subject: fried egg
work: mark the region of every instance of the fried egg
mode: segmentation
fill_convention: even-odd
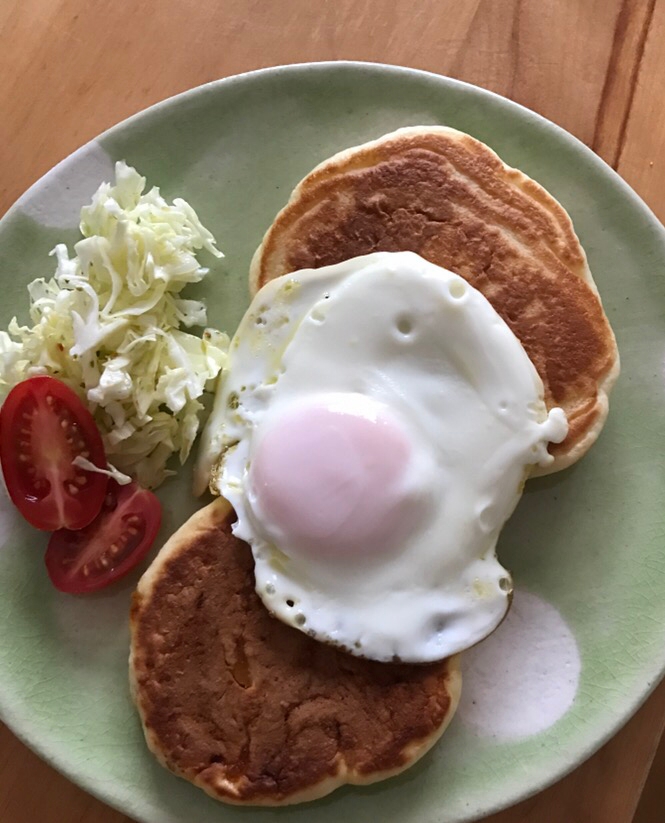
[[[204,437],[202,467],[213,465],[209,486],[232,503],[238,516],[233,532],[251,545],[255,561],[256,591],[277,618],[318,639],[377,661],[432,662],[473,646],[494,630],[509,608],[512,580],[495,555],[500,530],[517,504],[530,467],[551,462],[546,444],[563,440],[568,428],[563,410],[545,408],[542,382],[517,338],[481,293],[460,277],[408,252],[372,254],[320,269],[293,273],[269,282],[258,292],[232,340],[228,362]]]

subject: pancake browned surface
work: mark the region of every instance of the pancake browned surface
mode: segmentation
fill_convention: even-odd
[[[555,460],[547,472],[566,467],[582,456],[597,438],[607,415],[607,396],[620,370],[615,338],[604,313],[585,256],[566,211],[542,187],[521,172],[505,165],[491,149],[468,135],[449,128],[429,126],[401,129],[370,143],[341,152],[318,166],[299,184],[265,236],[252,261],[250,276],[253,292],[273,278],[300,269],[317,268],[376,251],[412,250],[434,263],[460,274],[485,295],[519,338],[543,380],[547,407],[562,406],[568,417],[569,433],[563,443],[549,446]]]
[[[253,561],[249,547],[231,535],[230,525],[235,515],[221,497],[192,517],[167,543],[139,583],[131,611],[132,647],[130,662],[132,689],[150,749],[164,765],[220,800],[236,803],[275,805],[315,799],[344,783],[367,783],[396,774],[411,765],[434,744],[453,715],[459,697],[460,677],[455,659],[425,666],[378,663],[357,658],[315,641],[271,617],[254,591]]]

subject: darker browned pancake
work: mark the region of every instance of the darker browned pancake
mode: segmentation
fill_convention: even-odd
[[[365,783],[395,774],[414,762],[436,741],[453,714],[458,699],[460,682],[456,665],[451,660],[425,666],[385,664],[359,659],[317,642],[271,617],[254,591],[253,561],[249,547],[232,536],[229,524],[235,519],[227,502],[220,498],[192,518],[166,545],[139,584],[132,607],[132,686],[150,748],[166,766],[217,798],[228,802],[278,805],[316,798],[346,782]]]
[[[607,415],[607,395],[618,373],[618,354],[613,334],[604,313],[582,249],[566,212],[543,188],[519,171],[506,166],[490,148],[465,134],[443,127],[417,127],[400,130],[373,142],[342,152],[317,167],[296,187],[287,206],[278,215],[254,257],[250,277],[254,291],[272,278],[300,269],[317,268],[376,251],[412,250],[434,263],[460,274],[487,297],[521,342],[543,380],[547,407],[560,406],[567,412],[570,429],[566,440],[549,448],[556,459],[549,472],[570,464],[580,457],[596,439]]]

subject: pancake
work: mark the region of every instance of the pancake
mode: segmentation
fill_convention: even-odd
[[[419,759],[439,739],[457,707],[461,684],[456,658],[429,665],[378,663],[357,658],[315,641],[270,616],[254,591],[253,561],[249,547],[231,535],[232,508],[221,497],[197,513],[168,541],[140,581],[132,603],[130,674],[133,695],[149,747],[163,765],[219,800],[238,804],[281,805],[319,798],[345,783],[366,784],[395,775]]]
[[[317,268],[376,251],[414,251],[431,262],[458,273],[484,294],[518,337],[542,378],[548,408],[562,406],[569,420],[569,434],[562,443],[549,445],[555,462],[533,473],[547,473],[567,467],[581,457],[596,440],[608,413],[608,394],[619,373],[619,358],[615,338],[605,315],[581,245],[565,209],[535,181],[505,164],[489,147],[466,134],[441,126],[403,128],[372,142],[346,150],[321,163],[297,185],[284,209],[279,213],[253,257],[249,282],[253,293],[272,278],[301,269]]]

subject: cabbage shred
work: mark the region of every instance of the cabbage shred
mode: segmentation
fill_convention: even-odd
[[[101,431],[109,462],[145,487],[154,488],[175,471],[166,467],[171,454],[177,453],[181,464],[186,460],[199,429],[203,394],[210,388],[225,363],[229,340],[225,334],[207,327],[201,337],[183,330],[207,324],[205,304],[179,296],[186,285],[200,281],[210,270],[200,266],[195,253],[202,248],[218,258],[223,256],[190,205],[177,197],[170,205],[155,187],[145,193],[146,180],[122,161],[115,165],[116,184],[102,183],[89,205],[81,210],[80,230],[84,238],[75,244],[73,258],[63,243],[52,251],[58,266],[52,279],[37,278],[28,286],[31,326],[11,320],[7,332],[0,331],[0,401],[22,379],[46,373],[62,380],[86,401]]]

